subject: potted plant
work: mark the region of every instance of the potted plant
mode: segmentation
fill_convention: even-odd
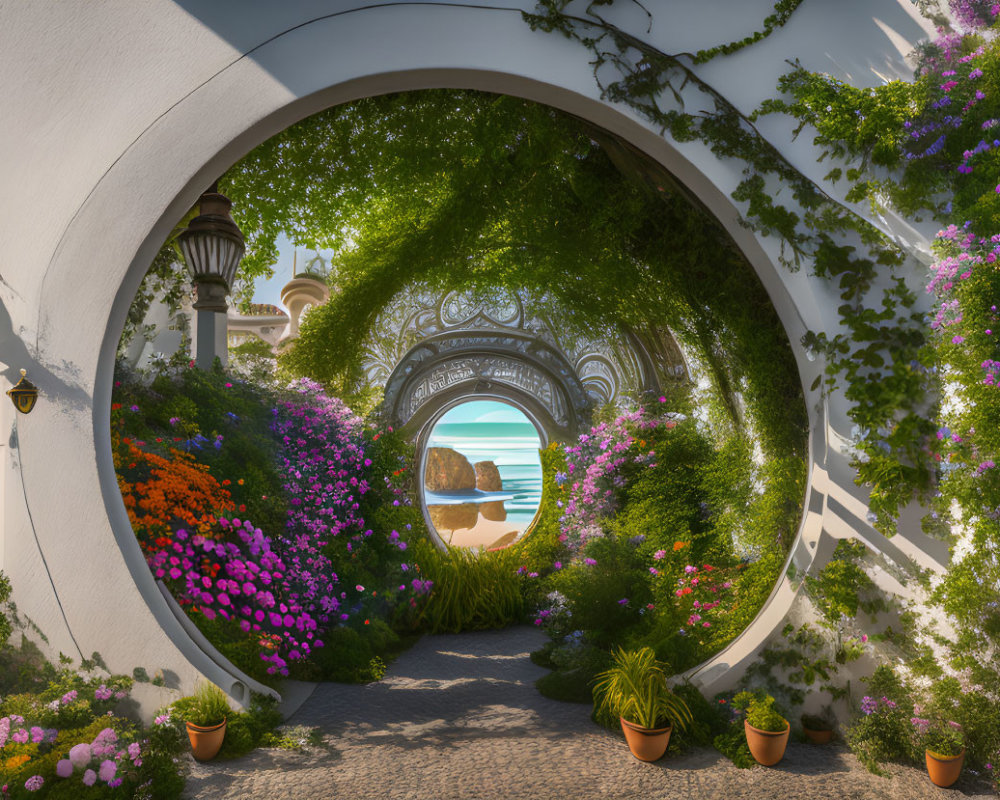
[[[732,701],[732,707],[745,711],[745,734],[751,754],[758,763],[767,766],[775,765],[783,758],[790,732],[790,726],[787,720],[773,708],[774,698],[769,695],[744,691],[737,694]]]
[[[962,769],[965,754],[964,739],[960,724],[950,721],[922,719],[914,716],[910,721],[914,725],[918,747],[924,747],[926,766],[931,782],[940,787],[948,787],[957,781]]]
[[[803,734],[812,744],[828,744],[832,738],[836,724],[831,707],[828,705],[823,707],[819,714],[802,714],[801,719]]]
[[[667,748],[673,723],[683,730],[693,718],[685,702],[671,691],[667,683],[663,664],[657,661],[654,651],[647,646],[637,650],[627,651],[620,649],[614,653],[612,666],[597,676],[594,689],[595,713],[598,718],[611,719],[618,718],[632,754],[641,761],[654,761],[662,757]]]
[[[176,701],[172,706],[185,722],[194,757],[199,760],[209,760],[215,757],[222,745],[226,730],[227,716],[230,710],[228,699],[223,691],[209,681],[202,681],[196,687],[194,694]]]

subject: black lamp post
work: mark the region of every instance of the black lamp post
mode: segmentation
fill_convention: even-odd
[[[188,267],[192,274],[197,296],[193,307],[197,312],[196,364],[200,369],[211,369],[215,356],[219,356],[225,363],[225,350],[217,352],[216,345],[217,314],[225,314],[228,308],[226,298],[245,250],[242,233],[230,215],[231,201],[216,190],[218,186],[214,183],[200,198],[200,215],[194,218],[179,236],[178,241]],[[223,315],[222,324],[225,332],[226,319]],[[227,346],[223,335],[223,349]]]

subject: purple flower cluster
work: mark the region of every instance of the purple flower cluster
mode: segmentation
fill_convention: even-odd
[[[360,514],[360,499],[372,489],[364,475],[373,462],[366,456],[363,439],[364,423],[341,400],[327,396],[318,383],[304,379],[293,385],[299,396],[275,409],[273,428],[279,442],[281,471],[289,477],[283,488],[290,499],[286,531],[275,540],[275,547],[282,555],[287,566],[285,599],[289,606],[302,609],[323,628],[334,620],[339,623],[350,619],[349,609],[342,608],[347,592],[337,593],[338,576],[325,549],[334,538],[347,538],[346,551],[354,553],[375,535]],[[408,546],[395,529],[386,535],[389,546],[404,552]],[[303,657],[309,653],[309,642],[300,640],[288,653],[289,658]],[[412,589],[419,595],[429,592],[431,583],[426,581]],[[393,490],[389,478],[386,486],[399,496],[401,490]],[[311,632],[306,631],[305,638],[312,639]]]
[[[263,632],[281,640],[282,645],[275,651],[262,652],[262,658],[273,663],[268,669],[288,674],[283,653],[309,652],[309,642],[318,626],[307,610],[295,603],[287,604],[285,598],[292,595],[292,580],[282,560],[271,548],[271,540],[248,520],[219,518],[218,525],[221,540],[198,534],[191,536],[183,529],[177,531],[172,547],[150,554],[149,564],[155,575],[173,583],[177,597],[197,606],[209,620],[218,617],[235,620],[243,630]]]
[[[638,437],[642,433],[662,426],[673,427],[675,423],[666,417],[650,418],[643,409],[617,417],[611,424],[603,423],[580,435],[577,444],[566,446],[567,472],[560,484],[569,490],[569,495],[563,506],[563,514],[560,519],[561,539],[571,551],[578,551],[588,540],[604,536],[600,521],[614,513],[616,500],[616,490],[624,485],[623,467],[630,462],[653,467],[656,454],[652,451],[635,453],[632,447],[641,441]]]
[[[950,9],[960,23],[969,30],[975,30],[990,25],[1000,13],[1000,5],[992,0],[949,0]]]
[[[17,714],[0,718],[0,751],[9,743],[20,744],[27,744],[30,740],[31,744],[44,744],[54,742],[59,731],[55,729],[43,729],[38,726],[33,726],[29,729],[26,725],[23,717]]]
[[[985,373],[982,383],[988,386],[1000,386],[1000,361],[988,359],[983,361],[981,365]]]
[[[81,782],[88,787],[95,785],[98,779],[113,789],[121,785],[123,781],[120,771],[123,766],[141,767],[143,759],[142,745],[137,741],[124,746],[113,729],[104,727],[91,742],[82,742],[71,747],[66,758],[59,760],[56,765],[56,775],[61,778],[71,778],[76,771],[82,771]]]
[[[308,547],[303,537],[312,538],[314,546],[321,547],[337,535],[364,532],[364,520],[358,516],[359,500],[370,488],[363,476],[365,455],[362,443],[363,421],[338,399],[327,397],[318,384],[303,379],[295,385],[302,398],[280,404],[273,427],[281,448],[280,466],[290,480],[283,486],[290,499],[287,540],[292,539],[290,548]]]
[[[869,696],[864,696],[861,701],[861,710],[864,715],[869,716],[877,712],[897,709],[897,704],[893,701],[884,696],[878,699],[873,698]]]
[[[141,767],[143,760],[143,744],[139,742],[126,743],[119,741],[118,735],[111,727],[102,729],[91,742],[79,742],[71,747],[65,757],[57,761],[55,768],[56,777],[64,779],[71,778],[75,771],[82,771],[81,780],[85,786],[93,786],[99,779],[111,788],[116,788],[124,782],[120,772],[122,766]],[[28,727],[23,716],[11,715],[0,718],[0,758],[7,759],[28,754],[22,749],[12,752],[19,745],[35,746],[37,753],[49,752],[60,734],[57,729],[43,729],[39,726]],[[38,791],[45,782],[41,775],[35,774],[26,779],[24,786],[30,792]]]
[[[962,283],[971,279],[981,270],[993,271],[1000,260],[1000,233],[989,238],[978,237],[964,228],[952,224],[938,234],[938,242],[949,252],[932,266],[932,278],[926,289],[939,295],[940,303],[930,327],[938,329],[958,325],[964,322]],[[1000,376],[1000,362],[992,358],[987,358],[980,363],[984,374],[980,382],[986,386],[996,386]],[[951,343],[958,345],[965,343],[968,334],[957,333],[951,336]],[[983,328],[981,332],[988,337],[993,336],[995,326]],[[996,305],[985,316],[996,320]],[[982,309],[976,309],[975,317],[983,317]]]
[[[288,663],[308,657],[314,649],[322,647],[322,631],[345,622],[361,608],[362,597],[348,600],[333,562],[337,552],[355,556],[360,548],[373,541],[374,531],[367,527],[360,508],[363,497],[372,490],[367,479],[374,461],[365,454],[366,434],[363,421],[338,399],[326,396],[320,385],[304,379],[291,385],[292,396],[273,409],[271,428],[278,446],[278,467],[287,480],[282,487],[289,504],[285,529],[268,535],[249,520],[230,518],[230,513],[220,512],[198,531],[174,527],[173,537],[161,537],[147,559],[155,576],[167,582],[178,601],[213,619],[230,620],[257,639],[269,673],[289,674]],[[409,545],[395,529],[380,539],[380,546],[401,552]],[[386,489],[396,506],[407,502],[405,492],[386,475]],[[430,581],[411,586],[416,595],[430,591]],[[235,425],[240,418],[230,413],[226,417]],[[336,539],[340,545],[335,551],[331,546]]]

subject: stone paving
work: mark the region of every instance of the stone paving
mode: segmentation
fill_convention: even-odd
[[[987,788],[964,776],[955,789],[934,788],[922,770],[896,767],[890,780],[869,774],[843,746],[816,747],[792,742],[779,766],[739,770],[714,750],[700,749],[648,765],[631,758],[622,736],[609,733],[589,720],[589,706],[552,701],[538,694],[532,683],[546,671],[532,664],[527,655],[546,640],[536,629],[518,628],[501,631],[425,637],[395,661],[383,681],[368,685],[321,684],[287,723],[319,727],[326,744],[300,752],[261,748],[242,759],[201,764],[192,761],[185,797],[200,800],[339,798],[346,800],[494,800],[513,797],[537,800],[609,800],[673,798],[819,800],[921,800],[935,798],[994,798]]]

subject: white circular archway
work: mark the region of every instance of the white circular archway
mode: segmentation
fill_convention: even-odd
[[[585,52],[561,37],[530,30],[515,9],[454,4],[386,3],[311,18],[307,10],[249,6],[240,21],[213,22],[211,3],[154,1],[148,6],[163,14],[192,63],[179,78],[157,59],[129,79],[145,96],[135,116],[112,114],[97,169],[89,163],[87,147],[70,147],[67,157],[72,179],[53,205],[44,236],[38,222],[26,222],[11,252],[24,253],[33,234],[43,246],[4,278],[11,333],[2,351],[10,368],[26,366],[42,395],[34,414],[18,419],[5,475],[4,570],[12,579],[18,605],[46,631],[54,649],[87,657],[97,650],[114,670],[128,672],[135,666],[166,673],[177,686],[188,688],[201,673],[240,696],[248,681],[183,626],[155,585],[128,522],[111,460],[109,418],[115,348],[138,283],[166,235],[214,179],[251,148],[294,122],[332,105],[386,92],[447,87],[506,93],[559,108],[614,133],[666,167],[714,214],[758,273],[792,342],[810,415],[810,480],[804,517],[790,557],[800,573],[828,555],[839,536],[879,537],[864,522],[866,507],[845,456],[833,443],[846,436],[846,400],[808,390],[820,370],[796,344],[807,330],[836,331],[836,303],[830,287],[776,266],[776,244],[743,227],[729,194],[740,179],[742,165],[718,160],[702,142],[670,143],[630,111],[601,100]],[[731,646],[694,672],[694,679],[711,689],[723,686],[781,623],[798,587],[788,576],[782,578],[758,617]],[[83,42],[96,23],[112,30],[130,53],[143,47],[143,37],[163,34],[135,18],[107,13],[103,19],[81,21]],[[94,85],[90,104],[76,109],[94,143],[111,93],[127,79],[116,73],[110,88]],[[709,65],[724,93],[742,91],[747,72],[722,62]],[[37,176],[43,179],[59,143],[42,139],[32,151]],[[740,20],[750,31],[768,11],[741,7]],[[691,2],[687,10],[693,31],[712,14]],[[878,544],[908,555],[923,553],[905,537],[900,545]],[[22,114],[44,114],[43,101],[22,99]],[[40,79],[53,92],[68,74],[55,71]],[[757,91],[769,95],[775,77],[763,69]],[[837,31],[816,29],[808,34],[824,43]],[[769,56],[778,65],[789,54],[778,46]],[[891,19],[895,0],[878,0]],[[861,22],[872,27],[861,3]],[[754,58],[768,54],[766,41]],[[7,502],[19,493],[25,502]]]

